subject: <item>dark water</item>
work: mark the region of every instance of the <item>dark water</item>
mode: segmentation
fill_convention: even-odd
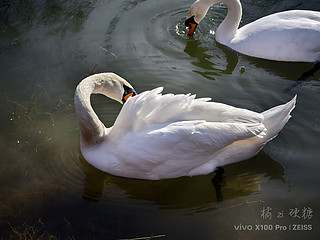
[[[320,71],[288,92],[284,92],[304,72],[314,67],[312,63],[287,63],[262,60],[238,54],[216,43],[214,39],[214,31],[226,14],[226,8],[220,5],[214,6],[199,26],[195,37],[188,39],[183,22],[192,1],[150,0],[68,1],[0,1],[0,99],[0,148],[2,155],[0,162],[0,239],[125,239],[157,235],[161,239],[277,239],[316,239],[320,233],[320,195],[319,191],[320,143]],[[164,85],[166,93],[194,93],[201,97],[211,97],[217,101],[257,111],[261,111],[287,101],[297,94],[298,100],[293,116],[278,137],[271,142],[254,158],[226,166],[224,176],[211,175],[158,181],[146,181],[115,177],[98,171],[85,162],[79,150],[79,127],[74,113],[73,98],[74,89],[82,78],[93,73],[112,71],[127,79],[138,92]],[[320,11],[320,1],[285,0],[279,1],[257,1],[243,0],[243,25],[271,13],[292,9],[310,9]],[[92,100],[96,111],[107,126],[111,126],[121,107],[118,103],[96,95]]]

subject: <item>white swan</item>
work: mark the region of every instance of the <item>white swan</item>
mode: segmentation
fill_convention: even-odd
[[[315,62],[320,60],[320,12],[304,10],[296,10],[286,11],[266,16],[244,26],[238,29],[242,14],[242,9],[240,0],[197,0],[191,7],[188,13],[187,20],[184,22],[189,29],[188,35],[192,36],[197,26],[207,13],[208,10],[213,4],[221,2],[227,6],[228,10],[227,16],[217,29],[215,35],[217,42],[227,46],[236,51],[250,56],[272,60],[283,61],[306,62]]]
[[[173,94],[162,95],[162,87],[136,95],[135,91],[129,83],[114,73],[103,73],[90,76],[81,81],[76,89],[74,100],[76,112],[79,121],[81,133],[81,150],[85,159],[96,168],[108,173],[124,177],[155,180],[160,179],[207,174],[213,171],[219,166],[247,159],[253,156],[269,141],[274,138],[283,127],[290,117],[290,113],[295,106],[296,97],[286,104],[275,107],[262,113],[258,113],[214,102],[209,102],[210,98],[195,99],[195,95]],[[90,103],[90,97],[91,93],[102,94],[119,102],[125,102],[112,128],[106,128],[96,115]]]

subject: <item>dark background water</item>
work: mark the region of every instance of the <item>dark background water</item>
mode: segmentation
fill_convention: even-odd
[[[0,148],[2,155],[0,159],[0,239],[55,239],[122,239],[147,236],[164,235],[161,239],[299,239],[303,237],[314,239],[319,236],[320,206],[319,180],[320,154],[320,114],[318,105],[320,101],[320,72],[316,73],[301,84],[284,93],[284,89],[290,87],[301,74],[314,66],[310,63],[290,63],[269,61],[244,56],[216,43],[214,39],[214,31],[227,13],[223,5],[214,5],[199,26],[195,37],[188,39],[183,22],[192,1],[147,0],[71,1],[0,1],[0,111]],[[79,128],[74,112],[73,99],[74,89],[81,79],[91,74],[108,71],[114,72],[125,78],[140,92],[163,85],[166,93],[193,93],[200,97],[210,97],[217,101],[257,111],[261,111],[287,101],[297,94],[297,105],[289,122],[276,139],[272,141],[256,156],[251,159],[226,166],[224,177],[218,180],[218,186],[211,183],[214,175],[156,181],[135,180],[116,177],[98,171],[85,162],[79,150]],[[271,1],[257,1],[243,0],[243,25],[263,16],[280,11],[294,9],[308,9],[320,11],[320,1],[285,0]],[[118,103],[101,96],[96,96],[92,99],[94,108],[107,127],[111,126],[121,107]],[[272,226],[272,230],[255,231],[255,225]],[[302,225],[302,230],[288,230],[296,224]],[[240,226],[252,226],[253,230],[238,230]],[[274,230],[279,225],[286,226],[286,230]],[[267,210],[273,215],[260,215]]]

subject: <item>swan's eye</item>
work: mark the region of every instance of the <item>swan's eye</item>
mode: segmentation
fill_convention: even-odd
[[[129,97],[132,97],[136,95],[137,94],[133,88],[132,90],[132,88],[125,85],[123,85],[124,91],[122,99],[122,102],[125,103]]]

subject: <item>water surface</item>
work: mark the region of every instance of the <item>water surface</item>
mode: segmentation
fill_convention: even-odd
[[[29,234],[44,239],[123,239],[148,236],[165,235],[161,239],[298,239],[304,237],[315,240],[319,233],[320,210],[319,169],[320,114],[318,104],[320,100],[320,71],[289,91],[283,91],[292,85],[303,72],[313,68],[312,63],[290,63],[262,60],[241,55],[215,42],[214,31],[227,13],[223,5],[214,5],[199,26],[195,37],[187,38],[184,22],[188,10],[193,1],[145,0],[91,1],[1,1],[0,57],[1,63],[0,100],[0,148],[2,155],[0,162],[0,239],[21,239]],[[294,95],[298,95],[297,105],[290,120],[278,137],[266,145],[263,151],[251,159],[226,166],[224,175],[216,177],[214,173],[205,176],[189,177],[158,181],[148,181],[120,178],[103,173],[86,163],[79,150],[79,127],[74,113],[73,98],[74,89],[81,79],[91,74],[112,71],[127,79],[138,92],[164,85],[164,93],[193,93],[200,97],[210,97],[215,101],[246,108],[259,112],[290,100]],[[319,1],[286,0],[278,1],[257,1],[243,0],[243,18],[241,25],[275,12],[293,9],[308,9],[320,11]],[[92,100],[94,108],[107,127],[112,125],[121,107],[118,103],[101,96],[94,96]],[[271,225],[273,230],[255,230],[255,224]],[[289,230],[295,223],[308,227],[298,231]],[[253,225],[253,231],[236,228],[240,225],[245,226]],[[287,226],[287,230],[275,230],[276,225]],[[264,215],[265,210],[269,210],[270,215]]]

